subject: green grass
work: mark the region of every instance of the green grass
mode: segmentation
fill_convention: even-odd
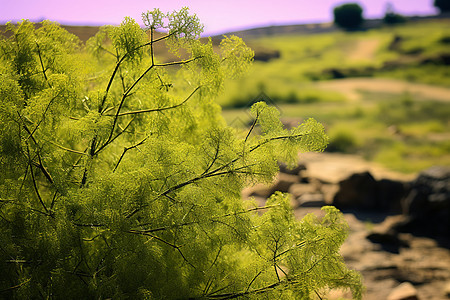
[[[278,104],[283,119],[300,121],[307,118],[312,117],[323,123],[330,138],[330,144],[327,151],[334,151],[359,154],[369,160],[378,162],[390,169],[406,173],[415,172],[434,165],[450,165],[450,123],[448,119],[450,112],[450,103],[405,99],[405,95],[391,96],[386,100],[363,100],[357,103],[352,102],[326,103],[322,102],[301,104]],[[243,129],[252,121],[247,109],[229,109],[222,111],[226,121],[233,126]]]
[[[444,65],[426,64],[423,60],[445,54],[449,54],[450,20],[426,21],[351,33],[337,32],[312,35],[294,35],[274,36],[245,41],[253,48],[263,47],[280,51],[281,57],[267,62],[255,62],[247,77],[238,81],[225,83],[225,93],[219,99],[219,103],[225,107],[223,114],[227,122],[244,130],[252,121],[247,109],[255,100],[264,100],[275,105],[281,110],[282,118],[289,120],[300,120],[312,117],[324,124],[330,139],[329,151],[337,151],[347,153],[357,153],[370,160],[378,162],[390,169],[405,172],[416,172],[436,164],[450,165],[450,102],[439,102],[416,95],[398,93],[358,91],[362,98],[355,101],[338,92],[322,89],[313,82],[331,78],[327,70],[336,69],[345,71],[356,76],[366,76],[401,79],[407,81],[450,87],[450,68]],[[370,59],[353,59],[351,53],[361,42],[370,41],[376,48],[369,51]],[[389,48],[396,35],[401,37],[401,42],[394,48]],[[383,67],[389,63],[394,67]]]

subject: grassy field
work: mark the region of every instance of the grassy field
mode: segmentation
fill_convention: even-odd
[[[416,172],[433,165],[450,165],[450,70],[449,66],[450,48],[450,19],[439,20],[415,22],[393,27],[384,27],[363,32],[334,32],[311,35],[281,35],[245,40],[256,52],[268,49],[279,53],[279,57],[265,62],[256,61],[249,75],[242,80],[226,83],[225,92],[218,100],[225,108],[223,114],[232,126],[243,127],[251,121],[247,111],[252,102],[263,100],[278,106],[287,124],[312,116],[324,124],[331,139],[328,151],[360,154],[366,158],[380,163],[391,169],[404,172]]]

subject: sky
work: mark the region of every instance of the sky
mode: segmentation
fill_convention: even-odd
[[[91,25],[120,24],[125,16],[131,17],[140,22],[142,13],[157,7],[164,12],[178,10],[185,6],[189,7],[191,13],[195,13],[203,24],[205,33],[210,35],[251,28],[276,25],[283,25],[330,22],[333,20],[333,8],[344,3],[357,2],[363,9],[365,18],[382,18],[385,14],[388,3],[392,4],[395,12],[406,16],[419,15],[432,15],[437,13],[432,0],[303,0],[197,0],[56,0],[0,0],[0,23],[11,21],[16,22],[22,19],[28,19],[32,21],[40,21],[46,18],[64,25]]]

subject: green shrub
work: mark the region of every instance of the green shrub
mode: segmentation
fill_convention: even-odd
[[[255,126],[242,136],[226,125],[220,114],[220,108],[213,100],[221,90],[224,78],[240,76],[249,67],[253,53],[238,37],[228,37],[221,42],[220,54],[214,53],[211,41],[201,42],[198,38],[202,28],[198,20],[185,9],[166,15],[157,10],[143,14],[146,32],[131,18],[126,18],[119,27],[105,26],[87,43],[88,53],[79,41],[56,24],[45,21],[38,30],[28,20],[8,27],[12,37],[0,41],[0,169],[0,297],[7,299],[242,299],[311,299],[333,287],[351,289],[355,299],[361,299],[361,277],[357,272],[347,269],[338,250],[347,236],[348,227],[341,213],[333,207],[325,207],[326,215],[321,220],[310,214],[300,222],[295,219],[287,196],[275,193],[262,208],[251,201],[242,202],[240,190],[251,183],[272,181],[278,170],[277,160],[295,163],[299,151],[321,150],[328,144],[322,125],[311,119],[290,130],[283,129],[277,110],[260,102],[251,107]],[[166,63],[160,63],[153,50],[155,44],[165,42],[174,53],[186,51],[188,58]],[[251,134],[257,126],[262,135]],[[167,67],[180,67],[168,73]],[[168,32],[156,36],[156,30]]]

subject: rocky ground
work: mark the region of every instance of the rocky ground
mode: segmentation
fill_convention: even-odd
[[[282,165],[282,171],[272,185],[260,185],[246,189],[243,193],[244,197],[253,197],[262,204],[268,196],[276,190],[290,193],[295,214],[299,219],[308,213],[321,214],[320,206],[334,204],[342,210],[350,228],[349,236],[340,251],[349,266],[363,274],[366,291],[364,299],[389,300],[431,299],[435,300],[450,299],[450,242],[448,214],[440,214],[449,211],[449,195],[450,169],[445,168],[426,173],[428,177],[418,174],[400,174],[383,169],[356,156],[324,153],[322,154],[304,154],[298,167],[293,170],[287,170]],[[329,294],[329,299],[351,298],[351,295],[337,291]],[[439,203],[438,212],[423,203]],[[431,182],[437,182],[437,188],[429,189],[423,187]],[[426,197],[422,195],[424,191],[431,194]]]

